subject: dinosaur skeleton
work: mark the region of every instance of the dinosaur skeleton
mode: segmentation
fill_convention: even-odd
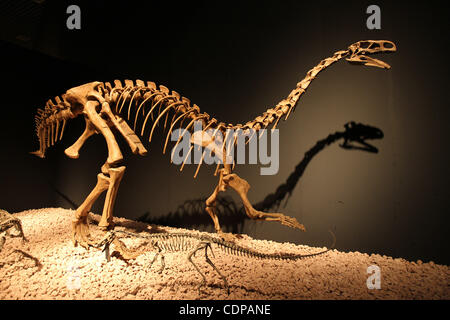
[[[156,233],[143,235],[122,230],[117,230],[113,231],[109,231],[102,240],[93,246],[99,248],[103,247],[107,261],[110,261],[110,245],[114,244],[121,257],[127,260],[133,259],[147,251],[145,250],[134,250],[127,248],[123,242],[117,236],[119,233],[136,238],[141,238],[146,240],[151,249],[156,250],[156,253],[150,264],[150,268],[160,255],[161,263],[161,269],[157,272],[161,273],[165,269],[164,253],[169,252],[188,252],[187,259],[191,263],[202,278],[202,282],[198,288],[199,292],[201,287],[206,284],[206,277],[192,259],[198,251],[204,250],[205,260],[216,272],[221,278],[228,293],[230,293],[228,282],[225,276],[221,273],[208,256],[208,247],[213,255],[212,244],[226,253],[233,255],[260,259],[281,260],[298,260],[321,255],[333,249],[335,245],[336,239],[334,233],[329,231],[333,238],[333,243],[329,248],[315,253],[307,254],[285,253],[263,253],[247,247],[244,247],[232,242],[206,234],[186,233]]]
[[[22,243],[28,242],[28,241],[24,234],[21,222],[18,218],[15,217],[11,214],[4,210],[0,209],[0,252],[1,252],[8,236],[12,238],[17,237],[22,238]],[[21,258],[26,258],[32,260],[34,263],[34,267],[37,267],[37,272],[43,267],[39,260],[30,254],[22,250],[18,249],[14,249],[11,253],[15,253],[19,254]],[[0,262],[0,268],[8,263]]]
[[[25,236],[23,232],[21,221],[6,211],[0,209],[0,251],[2,250],[4,245],[6,241],[7,236],[12,237],[18,237],[22,238],[23,243],[28,241]],[[11,230],[15,230],[15,232],[11,232]]]
[[[367,40],[357,42],[349,46],[347,50],[338,51],[308,71],[305,78],[301,80],[285,99],[256,118],[244,124],[226,124],[201,111],[199,107],[188,99],[162,85],[158,87],[152,82],[126,80],[122,82],[116,79],[113,84],[106,82],[92,82],[70,89],[60,97],[48,101],[44,109],[39,109],[36,118],[36,131],[40,145],[38,150],[32,153],[43,158],[47,149],[57,141],[62,139],[67,120],[83,115],[86,123],[85,130],[73,145],[64,151],[67,156],[75,159],[79,157],[79,151],[88,138],[95,134],[102,134],[106,141],[108,150],[108,157],[97,177],[97,184],[77,210],[73,222],[73,241],[87,248],[90,243],[87,216],[93,204],[102,193],[107,192],[99,227],[105,229],[113,227],[113,208],[119,185],[124,174],[125,166],[120,166],[123,157],[112,130],[117,130],[125,139],[134,154],[146,155],[147,151],[136,134],[138,126],[141,125],[140,136],[146,136],[147,124],[152,123],[148,140],[151,141],[155,128],[159,122],[164,122],[164,129],[169,128],[163,151],[165,153],[171,133],[177,125],[181,127],[186,120],[185,132],[192,132],[194,121],[200,121],[203,127],[201,139],[191,140],[192,146],[197,145],[205,146],[214,139],[205,134],[207,129],[213,129],[223,135],[231,128],[236,132],[253,130],[257,132],[268,127],[276,128],[281,118],[287,119],[294,110],[298,100],[319,72],[336,62],[344,58],[349,62],[388,69],[391,67],[386,63],[367,55],[393,52],[397,49],[393,42],[384,40]],[[222,147],[223,153],[218,155],[223,159],[222,167],[218,164],[214,175],[219,174],[218,184],[206,202],[206,210],[214,222],[215,230],[223,236],[215,208],[217,195],[230,187],[236,191],[242,200],[247,216],[256,220],[277,221],[284,225],[302,230],[306,229],[294,218],[278,213],[268,213],[254,209],[247,197],[250,186],[248,182],[233,172],[234,166],[226,160],[230,146],[224,143]],[[200,162],[196,171],[197,174],[202,162]],[[180,142],[181,135],[175,146]]]

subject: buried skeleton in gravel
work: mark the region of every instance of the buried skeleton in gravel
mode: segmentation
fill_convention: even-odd
[[[199,292],[201,287],[206,284],[206,277],[192,259],[198,251],[204,250],[205,260],[216,272],[221,278],[229,295],[230,292],[228,282],[225,276],[221,273],[208,256],[208,248],[214,257],[212,245],[213,244],[226,253],[231,255],[242,256],[259,259],[280,260],[299,260],[324,254],[333,249],[336,242],[335,234],[329,230],[333,238],[333,243],[329,248],[313,253],[306,254],[284,253],[264,253],[215,237],[206,234],[184,233],[159,233],[143,235],[118,229],[117,231],[109,231],[101,241],[93,246],[98,248],[102,247],[106,255],[106,260],[110,261],[110,245],[113,243],[123,259],[133,259],[148,251],[144,249],[132,250],[128,249],[122,241],[117,236],[118,233],[147,240],[151,249],[156,251],[155,255],[150,264],[150,267],[160,255],[161,264],[160,273],[164,270],[165,266],[164,253],[169,252],[188,252],[187,259],[194,267],[197,272],[201,275],[202,281],[198,288]]]
[[[28,241],[25,236],[23,232],[21,221],[15,217],[11,214],[4,210],[0,209],[0,251],[2,250],[8,236],[9,237],[21,237],[23,242],[27,242]],[[15,231],[16,232],[10,232]]]
[[[149,267],[156,251],[144,245],[149,239],[119,234],[121,230],[144,235],[182,233],[205,235],[220,239],[217,234],[144,223],[120,217],[115,218],[117,236],[132,250],[148,250],[134,259],[122,260],[113,243],[110,262],[105,260],[105,254],[98,250],[86,250],[71,245],[70,221],[75,211],[61,208],[42,208],[13,213],[15,217],[21,220],[24,231],[29,241],[23,249],[43,263],[39,272],[31,259],[22,259],[16,254],[11,254],[11,250],[22,241],[18,238],[9,239],[0,254],[0,262],[6,262],[0,269],[0,299],[114,299],[163,300],[230,299],[234,300],[335,299],[448,299],[450,295],[449,289],[450,267],[431,262],[413,261],[373,253],[345,252],[334,249],[310,259],[292,260],[260,259],[229,254],[212,243],[215,257],[208,253],[214,264],[227,279],[230,290],[229,296],[220,277],[205,260],[204,251],[199,251],[192,259],[206,277],[208,283],[197,290],[203,279],[186,257],[189,251],[178,251],[165,253],[165,269],[160,273],[155,272],[160,268],[159,254],[154,266]],[[277,253],[312,254],[327,249],[321,246],[313,247],[292,243],[254,239],[244,234],[236,241],[241,246],[262,253]],[[381,290],[371,290],[365,285],[369,276],[367,267],[375,264],[381,268]],[[96,228],[91,228],[94,238],[103,239],[104,233]],[[90,216],[94,225],[102,218],[93,212]],[[328,245],[328,239],[324,239],[324,245]]]
[[[294,110],[299,99],[320,72],[336,62],[345,58],[348,62],[387,69],[391,68],[388,64],[369,56],[373,54],[396,52],[396,47],[393,42],[385,40],[367,40],[359,41],[323,60],[309,71],[304,79],[300,81],[286,98],[254,119],[244,124],[226,124],[201,111],[198,106],[176,92],[160,85],[158,89],[154,82],[149,82],[125,80],[124,84],[116,79],[113,84],[106,82],[92,82],[71,89],[61,96],[47,102],[44,110],[39,109],[36,118],[36,133],[39,139],[40,147],[33,154],[43,158],[47,149],[62,138],[67,120],[83,115],[86,123],[85,131],[72,146],[64,151],[69,158],[78,158],[80,149],[90,136],[101,133],[107,142],[108,156],[97,177],[97,184],[77,210],[72,224],[73,242],[86,248],[93,243],[89,238],[89,231],[87,219],[91,207],[102,193],[107,192],[102,217],[98,226],[104,230],[113,228],[113,209],[120,182],[124,174],[125,166],[120,166],[123,156],[112,130],[116,129],[125,139],[134,154],[146,155],[147,151],[138,136],[137,126],[141,125],[140,136],[149,134],[149,143],[159,122],[164,123],[164,129],[169,128],[163,151],[165,152],[169,138],[176,125],[182,126],[184,120],[189,121],[184,132],[192,132],[194,122],[201,122],[203,128],[200,140],[193,139],[189,152],[196,146],[208,147],[214,138],[205,134],[208,129],[219,132],[225,137],[229,131],[246,133],[251,130],[257,133],[249,138],[257,140],[260,131],[265,129],[273,123],[272,129],[275,129],[282,118],[286,120]],[[233,172],[235,162],[230,163],[227,159],[231,149],[235,147],[236,139],[232,139],[232,146],[225,145],[226,139],[220,150],[214,150],[223,161],[217,164],[215,174],[219,174],[219,181],[213,192],[207,200],[205,209],[212,219],[216,231],[224,239],[233,240],[233,236],[222,232],[216,210],[216,201],[219,194],[231,187],[237,192],[241,199],[248,217],[255,220],[276,221],[284,225],[304,231],[305,227],[294,218],[280,213],[272,213],[255,210],[247,196],[250,186],[248,182]],[[150,132],[145,130],[149,122],[153,123]],[[195,175],[196,176],[202,163],[200,159]],[[173,149],[179,144],[181,135]],[[202,156],[202,160],[208,148],[206,148]]]

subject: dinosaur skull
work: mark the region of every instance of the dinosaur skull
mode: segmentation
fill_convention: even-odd
[[[363,64],[367,66],[372,66],[381,68],[390,69],[390,65],[383,61],[367,56],[369,55],[379,53],[388,53],[396,51],[396,46],[393,42],[385,40],[367,40],[363,41],[359,41],[349,46],[348,50],[351,57],[345,59],[348,61],[355,63]]]

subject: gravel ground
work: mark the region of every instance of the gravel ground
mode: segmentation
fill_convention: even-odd
[[[106,262],[104,253],[95,249],[86,250],[79,246],[74,248],[71,239],[71,222],[74,211],[60,208],[48,208],[21,212],[13,215],[22,221],[24,232],[29,241],[23,245],[19,238],[8,238],[0,255],[0,299],[450,299],[450,268],[444,265],[408,261],[375,254],[370,255],[357,252],[341,252],[333,250],[319,256],[296,261],[258,260],[250,258],[229,255],[218,249],[213,250],[216,257],[212,259],[217,267],[227,278],[231,291],[228,296],[220,278],[205,261],[204,256],[198,255],[194,259],[207,278],[207,284],[200,291],[196,290],[201,282],[201,277],[187,260],[185,252],[165,254],[166,267],[162,273],[156,272],[160,267],[159,258],[150,269],[149,265],[154,256],[154,252],[145,253],[133,260],[125,261],[113,254],[110,262]],[[264,252],[285,252],[312,253],[324,249],[286,243],[257,240],[244,235],[236,241],[242,245]],[[197,232],[151,225],[121,218],[115,218],[116,228],[136,232]],[[368,276],[367,267],[371,265],[377,265],[381,271],[381,289],[368,289],[366,283]],[[140,239],[124,239],[129,247],[138,247]],[[101,239],[101,233],[93,225],[90,232],[96,239]],[[98,215],[90,214],[94,222],[100,220]],[[26,256],[15,249],[19,249],[32,256]],[[35,261],[31,257],[36,258],[41,266]]]

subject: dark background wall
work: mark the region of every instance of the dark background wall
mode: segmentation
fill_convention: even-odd
[[[83,130],[82,118],[70,122],[62,142],[49,150],[46,159],[42,160],[27,154],[38,146],[33,127],[34,113],[49,99],[76,85],[96,80],[133,79],[151,80],[180,92],[207,112],[226,122],[245,123],[283,99],[315,64],[359,39],[389,39],[397,44],[399,52],[381,58],[393,66],[389,71],[340,63],[321,73],[301,99],[295,113],[280,125],[280,170],[276,176],[260,176],[258,165],[237,166],[237,173],[253,185],[249,195],[252,202],[257,203],[276,190],[304,159],[305,153],[319,141],[343,127],[346,122],[354,121],[378,127],[384,132],[384,139],[372,142],[379,150],[378,154],[342,149],[336,142],[317,154],[306,167],[286,205],[279,211],[296,218],[308,228],[305,234],[274,223],[249,221],[239,212],[240,202],[232,192],[225,198],[231,209],[223,209],[221,221],[227,231],[248,233],[253,237],[322,246],[328,244],[327,228],[332,228],[338,237],[337,248],[341,250],[383,254],[410,259],[450,264],[448,233],[449,190],[448,109],[447,17],[440,2],[414,3],[398,1],[386,2],[276,1],[198,3],[179,5],[144,2],[121,4],[109,1],[82,2],[46,1],[41,4],[30,1],[1,1],[2,98],[0,178],[1,184],[0,207],[12,212],[33,208],[59,206],[70,208],[80,204],[95,184],[97,174],[106,157],[106,145],[100,136],[87,141],[78,160],[67,159],[62,152],[74,142]],[[203,166],[197,179],[192,178],[195,167],[188,167],[181,173],[162,152],[162,135],[158,135],[149,147],[149,157],[141,158],[130,154],[122,143],[127,159],[127,170],[117,198],[115,215],[136,219],[146,214],[149,222],[209,230],[213,230],[210,218],[201,209],[201,200],[212,192],[217,182],[212,173],[215,169]],[[374,31],[366,28],[366,7],[374,3],[381,7],[383,29]],[[82,12],[81,30],[66,30],[66,9],[69,4],[79,4]],[[98,214],[102,209],[102,197],[92,210]]]

